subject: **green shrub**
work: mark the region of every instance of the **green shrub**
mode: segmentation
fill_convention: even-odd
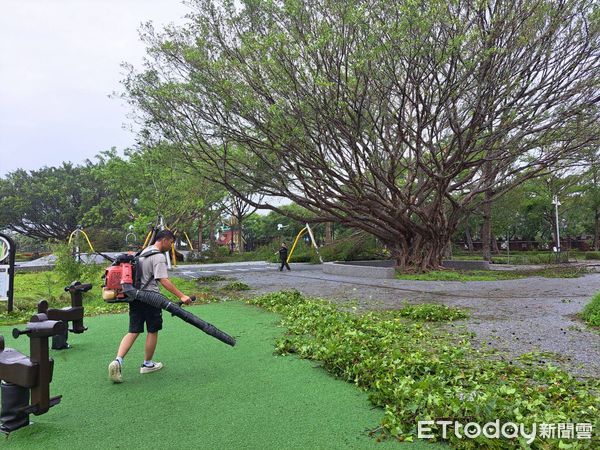
[[[95,250],[100,251],[123,251],[126,247],[125,236],[126,234],[123,230],[114,228],[113,229],[93,227],[89,227],[86,231]],[[87,244],[82,244],[80,247],[85,248]],[[138,245],[142,245],[143,241],[138,243]]]
[[[60,279],[66,286],[75,281],[80,281],[83,283],[91,282],[97,284],[105,270],[106,265],[100,265],[87,263],[76,261],[73,255],[71,246],[63,244],[58,244],[53,247],[53,254],[57,257],[54,268]]]
[[[200,260],[204,263],[218,263],[229,262],[252,261],[270,261],[275,262],[274,250],[267,246],[258,249],[254,251],[239,253],[236,250],[233,254],[229,254],[229,250],[227,246],[217,246],[214,251],[205,253],[203,253]]]
[[[585,255],[585,259],[588,260],[600,260],[600,252],[586,252]]]
[[[363,232],[352,232],[342,236],[331,244],[320,248],[319,250],[324,261],[347,261],[370,260],[381,259],[389,257],[378,240],[373,236]],[[319,262],[318,258],[313,249],[312,262]]]
[[[600,292],[591,300],[591,302],[586,305],[583,310],[580,314],[581,318],[591,325],[600,327]]]

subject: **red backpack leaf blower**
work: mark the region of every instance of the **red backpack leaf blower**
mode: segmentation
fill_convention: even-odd
[[[142,255],[138,254],[134,255],[128,254],[119,255],[105,271],[103,290],[103,299],[109,303],[140,301],[147,304],[167,311],[179,318],[221,341],[231,346],[235,346],[236,339],[205,321],[185,310],[178,304],[172,302],[160,293],[144,290],[146,286],[141,287],[141,269],[138,271],[140,259],[159,253],[159,250],[153,250]]]

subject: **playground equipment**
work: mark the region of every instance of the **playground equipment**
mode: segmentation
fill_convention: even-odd
[[[130,248],[134,248],[135,246],[135,244],[133,243],[137,242],[137,238],[136,234],[130,231],[130,232],[127,233],[125,237],[125,244],[128,249]],[[132,243],[129,242],[130,237],[133,237],[133,239]]]
[[[95,253],[93,246],[87,234],[80,225],[70,234],[68,241],[69,246],[74,238],[78,239],[80,235],[84,236],[89,248],[91,253]],[[79,245],[77,244],[75,248],[75,252],[77,261],[81,261],[81,254]]]
[[[80,236],[84,237],[89,249],[91,253],[95,253],[105,257],[103,254],[95,250],[89,237],[80,224],[69,236],[67,245],[71,245],[74,240],[74,252],[76,260],[81,262]],[[154,243],[156,234],[161,230],[165,229],[170,230],[170,228],[166,225],[162,216],[159,216],[155,224],[151,227],[146,236],[140,250],[145,248]],[[134,242],[137,242],[137,237],[133,230],[133,226],[129,226],[129,231],[125,237],[125,245],[130,250],[135,248]],[[168,267],[170,270],[173,266],[177,266],[177,256],[175,247],[171,247],[170,256],[165,253]],[[183,234],[191,251],[193,251],[193,245],[187,233],[183,230]],[[2,254],[2,241],[0,238],[0,257]],[[178,234],[175,230],[174,234]]]
[[[83,293],[88,291],[92,288],[92,284],[83,284],[77,281],[64,288],[65,292],[69,292],[71,296],[71,307],[67,307],[60,309],[49,309],[48,302],[44,300],[38,303],[38,313],[42,313],[46,314],[49,320],[65,321],[65,332],[52,336],[52,349],[57,350],[67,349],[71,347],[68,343],[68,331],[77,334],[81,334],[87,330],[83,323],[84,313],[84,308],[82,304],[82,299]],[[68,328],[69,320],[73,324],[72,328]]]
[[[187,233],[184,230],[183,234],[185,237],[190,249],[190,251],[194,251],[193,245]]]
[[[286,262],[290,263],[292,255],[297,244],[299,240],[304,233],[308,231],[312,244],[318,256],[322,265],[323,260],[320,254],[311,228],[307,222],[306,226],[298,233],[287,258]]]
[[[142,249],[144,249],[155,242],[155,238],[157,233],[161,230],[165,229],[170,230],[170,228],[165,225],[163,216],[159,216],[159,217],[156,223],[148,233],[142,246]],[[177,264],[176,254],[174,246],[172,246],[171,249],[170,257],[166,257],[168,269],[170,269]]]
[[[50,384],[52,380],[54,362],[49,356],[48,337],[65,332],[66,324],[62,321],[48,320],[47,314],[39,313],[32,316],[24,330],[13,329],[13,338],[17,338],[24,333],[30,338],[30,358],[11,348],[4,348],[4,338],[0,335],[0,378],[2,382],[0,388],[1,399],[0,420],[0,431],[6,433],[12,432],[29,424],[29,414],[40,415],[45,413],[53,406],[59,404],[62,396],[50,397]]]
[[[103,299],[109,303],[122,302],[131,302],[137,300],[157,308],[163,309],[208,334],[231,346],[235,346],[235,339],[214,326],[183,309],[180,304],[173,303],[164,296],[156,292],[140,289],[140,284],[139,275],[136,279],[136,272],[140,271],[135,269],[138,264],[138,256],[125,254],[119,256],[113,260],[113,264],[107,268],[104,276],[105,282],[103,288]],[[134,288],[134,284],[138,286]]]

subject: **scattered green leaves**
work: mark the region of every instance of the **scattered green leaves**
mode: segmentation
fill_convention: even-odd
[[[241,291],[250,290],[250,287],[246,284],[242,282],[238,281],[233,281],[223,287],[223,290],[230,291]]]
[[[405,304],[405,306],[396,312],[400,316],[409,318],[413,320],[434,322],[451,321],[464,319],[468,317],[468,314],[464,311],[460,309],[438,304],[425,304],[411,305]]]
[[[227,280],[229,278],[219,275],[209,275],[207,276],[201,276],[195,280],[199,283],[211,283],[223,281]]]
[[[403,442],[417,437],[417,421],[422,420],[451,419],[482,424],[495,421],[522,423],[529,428],[534,423],[591,423],[595,431],[600,425],[600,405],[598,401],[599,380],[579,381],[551,364],[537,365],[514,364],[493,358],[471,346],[466,336],[443,334],[439,328],[424,323],[411,321],[394,312],[369,313],[361,315],[343,311],[327,301],[305,298],[295,290],[268,294],[247,301],[282,315],[282,326],[287,328],[287,334],[275,343],[277,354],[295,353],[304,358],[319,361],[327,371],[368,391],[371,403],[384,409],[381,430]],[[518,440],[459,439],[452,433],[447,433],[450,444],[456,448],[512,448],[522,445]],[[555,448],[559,441],[538,436],[530,448]],[[592,447],[592,442],[580,440],[568,442],[579,448]],[[441,435],[434,432],[437,440]]]
[[[581,318],[589,324],[596,327],[600,327],[600,292],[591,300],[591,302],[586,305],[583,310],[580,314]]]

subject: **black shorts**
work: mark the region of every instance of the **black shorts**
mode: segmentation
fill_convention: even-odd
[[[147,332],[154,333],[162,329],[162,310],[158,308],[148,305],[136,300],[129,304],[129,333],[142,333],[144,330],[144,323],[146,323]]]

